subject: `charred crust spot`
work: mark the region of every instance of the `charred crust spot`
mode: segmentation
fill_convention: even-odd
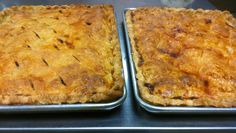
[[[43,57],[42,60],[44,63],[45,64],[48,66],[50,65],[48,63]]]
[[[15,60],[15,64],[18,69],[20,66],[18,62],[16,61]]]
[[[210,19],[205,19],[205,24],[211,24],[212,22],[212,20]]]
[[[61,82],[61,85],[62,83],[65,87],[66,85],[66,84],[62,77],[60,75],[59,78]]]
[[[151,94],[152,93],[153,93],[155,87],[156,86],[150,83],[144,83],[144,86],[148,88]]]
[[[59,13],[63,13],[63,11],[61,10],[59,10]]]

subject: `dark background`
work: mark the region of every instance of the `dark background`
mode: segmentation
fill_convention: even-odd
[[[33,114],[28,113],[22,114],[12,114],[8,113],[0,114],[0,132],[23,132],[27,131],[34,132],[50,132],[48,131],[67,132],[69,131],[74,132],[80,131],[84,132],[86,131],[93,132],[97,131],[104,132],[109,132],[130,131],[141,132],[145,131],[150,132],[218,132],[236,132],[236,115],[232,114],[207,114],[201,115],[191,114],[183,114],[179,115],[169,114],[152,114],[147,112],[136,104],[132,94],[132,86],[128,84],[128,96],[125,102],[122,106],[111,111],[103,112],[56,112],[46,113],[38,112]],[[26,4],[30,5],[49,4],[61,4],[84,3],[105,3],[114,4],[117,16],[120,42],[125,48],[125,42],[122,21],[122,13],[125,8],[141,6],[164,6],[160,0],[113,0],[115,1],[104,0],[55,0],[0,0],[0,9],[13,5],[17,5]],[[191,4],[186,7],[193,8],[213,9],[218,8],[224,10],[229,10],[235,13],[236,11],[236,0],[196,0]]]
[[[219,9],[224,10],[228,10],[235,14],[236,12],[236,1],[234,0],[209,0],[211,3]]]

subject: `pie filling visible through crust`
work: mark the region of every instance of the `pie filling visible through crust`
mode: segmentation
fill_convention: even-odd
[[[172,106],[202,106],[225,107],[236,107],[236,19],[227,11],[193,9],[173,8],[165,8],[151,7],[149,8],[138,8],[135,10],[130,10],[126,12],[126,19],[128,25],[129,35],[131,41],[133,58],[137,72],[136,75],[141,96],[144,100],[155,105]]]
[[[109,5],[96,5],[92,6],[88,5],[65,5],[61,6],[16,6],[8,8],[0,12],[0,90],[0,104],[50,104],[73,103],[101,102],[114,100],[123,95],[123,81],[121,71],[121,63],[120,48],[117,35],[116,24],[114,14],[113,7]]]

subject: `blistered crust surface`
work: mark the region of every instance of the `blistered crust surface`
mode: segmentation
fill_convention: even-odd
[[[132,52],[133,58],[137,72],[136,75],[138,81],[138,85],[142,98],[146,101],[156,105],[171,106],[203,106],[226,107],[236,107],[236,20],[228,11],[208,10],[197,9],[199,10],[177,8],[161,8],[151,7],[149,8],[139,8],[135,10],[130,10],[126,12],[126,21],[128,25],[129,35],[132,47]]]
[[[101,102],[114,100],[123,95],[123,82],[121,74],[121,61],[119,44],[118,40],[113,7],[109,5],[96,5],[92,6],[86,5],[70,5],[68,6],[15,6],[0,12],[0,100],[0,104],[50,104],[73,103]]]

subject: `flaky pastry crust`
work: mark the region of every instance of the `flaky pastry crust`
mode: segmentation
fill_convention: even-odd
[[[14,6],[6,9],[0,12],[0,93],[0,104],[51,104],[74,103],[101,102],[114,100],[123,95],[123,81],[121,71],[121,58],[113,7],[109,5],[64,5],[60,6]]]
[[[212,10],[173,8],[144,7],[133,10],[127,10],[126,15],[129,35],[132,47],[132,54],[135,65],[137,71],[136,75],[141,96],[144,100],[155,105],[172,106],[203,106],[226,107],[236,107],[236,19],[227,11]]]

